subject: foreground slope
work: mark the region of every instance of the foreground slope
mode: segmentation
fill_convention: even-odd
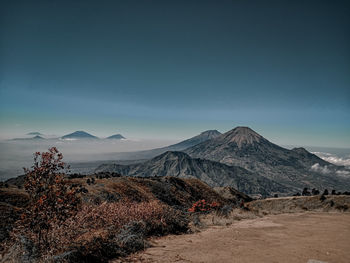
[[[264,177],[252,173],[243,168],[235,166],[229,166],[221,163],[208,160],[199,159],[195,159],[182,152],[167,152],[143,163],[127,165],[109,164],[100,165],[96,170],[96,172],[112,172],[119,173],[124,176],[143,177],[172,176],[180,178],[196,178],[208,184],[213,187],[231,186],[242,192],[249,194],[261,194],[265,197],[274,193],[280,193],[293,190]]]
[[[249,263],[253,262],[266,263],[277,262],[300,263],[314,263],[329,262],[346,263],[350,262],[350,230],[349,226],[350,218],[350,213],[327,213],[318,212],[314,213],[270,215],[265,217],[235,222],[227,227],[218,226],[212,227],[201,232],[188,235],[172,236],[156,239],[153,246],[129,258],[136,262],[216,262],[230,263],[234,262]]]
[[[238,127],[215,138],[189,148],[184,151],[192,157],[201,158],[216,161],[229,165],[240,166],[252,172],[273,180],[289,187],[301,189],[304,187],[315,187],[320,189],[327,188],[335,188],[341,190],[348,190],[350,187],[350,180],[336,175],[337,171],[342,168],[325,161],[313,154],[302,148],[297,148],[289,150],[272,143],[254,131],[247,127]],[[318,170],[314,169],[313,165],[317,165]]]

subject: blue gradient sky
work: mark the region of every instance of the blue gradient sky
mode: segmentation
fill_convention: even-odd
[[[238,125],[249,126],[272,141],[281,144],[350,147],[350,1],[122,1],[6,1],[1,1],[0,16],[0,113],[1,136],[5,138],[17,136],[32,131],[61,135],[76,130],[84,130],[102,137],[119,132],[128,137],[174,139],[187,138],[207,129],[217,129],[224,132]]]

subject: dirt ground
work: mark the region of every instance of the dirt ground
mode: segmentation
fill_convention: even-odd
[[[336,263],[350,263],[350,213],[308,213],[271,215],[261,218],[238,221],[229,226],[215,226],[194,234],[162,237],[151,241],[153,246],[129,258],[132,262],[209,262],[268,263],[283,262],[300,263],[317,263],[321,262]]]

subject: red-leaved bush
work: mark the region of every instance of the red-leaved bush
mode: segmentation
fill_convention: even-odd
[[[15,231],[18,235],[22,235],[27,237],[36,245],[39,250],[48,248],[51,244],[48,239],[53,225],[60,225],[67,219],[77,213],[80,203],[80,199],[78,195],[79,189],[68,185],[64,177],[65,164],[62,160],[64,156],[54,146],[46,152],[36,152],[34,155],[34,164],[31,169],[24,168],[25,174],[25,189],[29,196],[29,203],[22,215]]]
[[[192,213],[199,212],[208,212],[217,209],[219,206],[219,204],[215,202],[209,203],[205,202],[207,201],[203,199],[204,200],[200,200],[194,203],[191,208],[188,209],[188,211]]]

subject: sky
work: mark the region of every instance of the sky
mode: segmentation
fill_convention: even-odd
[[[215,129],[224,132],[238,126],[248,126],[277,144],[340,147],[350,147],[350,1],[282,1],[229,1],[223,0],[201,1],[181,0],[155,1],[149,0],[93,1],[59,0],[32,1],[2,0],[0,9],[0,138],[17,137],[28,132],[35,131],[53,135],[61,135],[81,129],[98,136],[106,136],[121,132],[125,137],[159,139],[186,139],[208,129]]]

